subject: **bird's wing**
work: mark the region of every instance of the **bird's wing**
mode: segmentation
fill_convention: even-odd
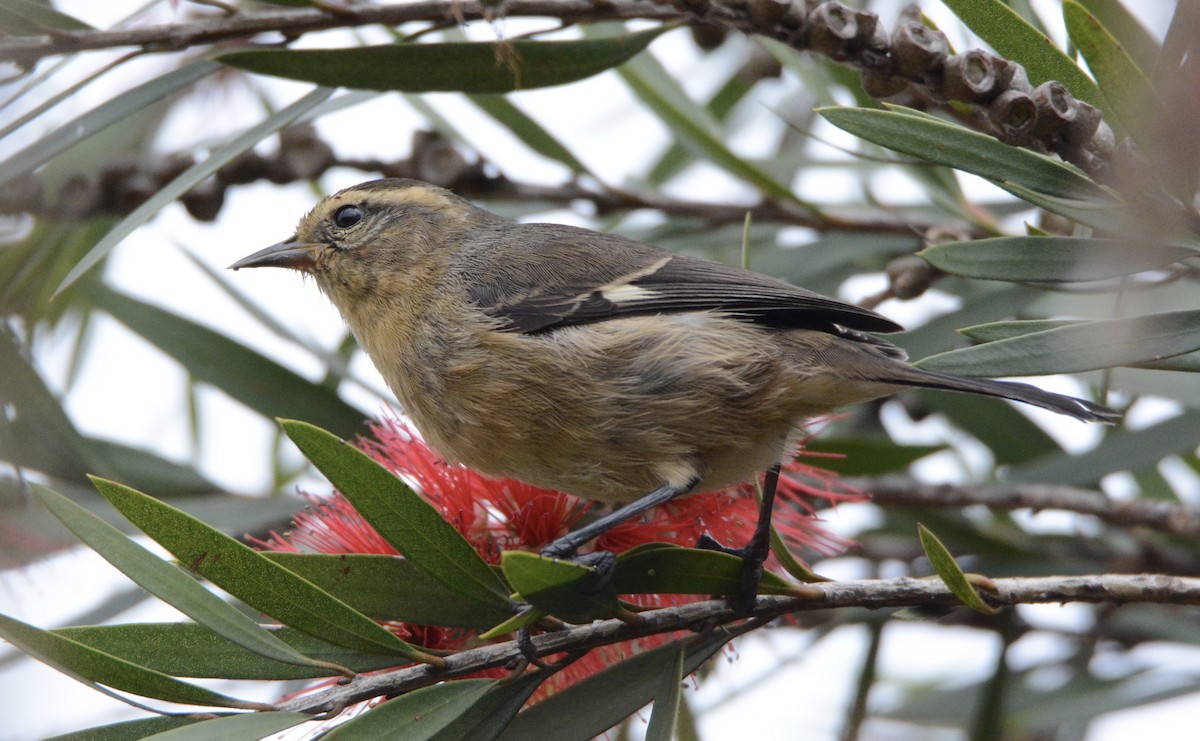
[[[503,330],[530,333],[631,315],[710,310],[727,312],[747,321],[788,328],[804,328],[856,336],[855,330],[890,333],[903,327],[876,313],[755,272],[668,251],[623,238],[557,225],[522,224],[521,248],[493,250],[480,264],[465,266],[472,274],[498,276],[493,282],[466,281],[472,298],[487,314],[504,321]]]

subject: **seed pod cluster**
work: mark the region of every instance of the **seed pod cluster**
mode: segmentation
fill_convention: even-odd
[[[1074,98],[1062,84],[1051,80],[1033,87],[1022,65],[979,49],[953,53],[943,33],[924,24],[915,5],[905,9],[890,34],[874,14],[833,1],[799,0],[727,0],[721,3],[696,0],[672,0],[672,5],[691,14],[707,26],[718,25],[775,38],[799,50],[813,51],[859,69],[865,91],[874,97],[919,108],[942,108],[1009,144],[1055,153],[1101,179],[1108,173],[1115,146],[1113,133],[1094,106]]]

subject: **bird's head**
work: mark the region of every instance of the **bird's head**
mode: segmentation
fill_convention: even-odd
[[[431,285],[461,241],[461,235],[481,218],[483,211],[443,189],[417,181],[393,178],[365,182],[326,197],[301,219],[292,237],[245,257],[229,266],[233,270],[250,267],[279,267],[295,269],[311,277],[342,312],[373,297],[407,295],[422,284]]]

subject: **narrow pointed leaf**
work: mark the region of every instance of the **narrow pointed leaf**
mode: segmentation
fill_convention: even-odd
[[[948,550],[932,532],[922,524],[918,524],[919,539],[926,555],[938,576],[955,595],[965,604],[975,610],[987,615],[996,614],[996,609],[984,602]]]
[[[522,741],[526,739],[554,739],[558,741],[589,741],[623,720],[651,701],[660,687],[662,673],[675,672],[677,644],[683,644],[684,655],[682,675],[688,675],[695,671],[727,642],[745,629],[721,629],[676,641],[636,655],[572,685],[519,714],[499,738],[503,741]]]
[[[154,698],[170,702],[218,707],[249,708],[262,707],[257,703],[249,703],[184,682],[115,657],[64,637],[37,628],[4,615],[0,615],[0,637],[36,659],[85,684],[98,684],[146,697]]]
[[[455,91],[469,93],[500,93],[558,85],[580,80],[617,66],[645,49],[666,27],[660,27],[640,32],[602,38],[556,41],[519,40],[494,42],[410,43],[336,49],[264,49],[238,50],[217,54],[212,59],[247,71],[312,82],[329,87],[411,92]]]
[[[684,647],[680,644],[676,644],[676,649],[674,666],[662,673],[658,690],[655,695],[653,707],[644,741],[672,741],[675,736],[675,729],[679,710],[681,690],[684,678]]]
[[[1062,327],[1073,326],[1085,323],[1080,320],[1018,320],[1012,321],[994,322],[962,328],[957,331],[979,343],[988,343]]]
[[[4,29],[5,34],[31,35],[41,33],[47,28],[65,31],[81,31],[92,30],[93,27],[74,17],[58,11],[47,5],[29,0],[6,0],[4,7],[0,9],[0,28]],[[20,20],[21,24],[11,22]],[[27,28],[23,23],[29,23]]]
[[[1141,70],[1153,70],[1158,60],[1161,49],[1160,42],[1141,23],[1120,0],[1080,0],[1080,4],[1110,33],[1114,36],[1118,43],[1130,56]]]
[[[469,99],[485,113],[506,127],[511,133],[535,152],[564,165],[576,174],[584,174],[589,172],[588,168],[581,162],[558,140],[536,121],[511,102],[506,96],[496,94],[486,95],[471,95]]]
[[[1200,257],[1200,252],[1189,248],[1120,240],[1061,237],[1004,237],[963,242],[942,243],[917,253],[940,270],[968,277],[996,280],[1021,281],[1092,281],[1156,269],[1184,259]]]
[[[211,384],[260,414],[271,419],[280,414],[302,417],[344,435],[351,435],[363,430],[366,414],[343,400],[333,388],[313,382],[216,331],[157,306],[135,299],[108,286],[97,286],[88,291],[96,306],[175,359],[197,380]]]
[[[916,364],[923,368],[961,375],[988,376],[1037,375],[1079,372],[1126,365],[1172,357],[1200,349],[1200,309],[1149,315],[1127,319],[1095,321],[1054,328],[926,357]]]
[[[167,730],[145,737],[146,741],[215,741],[223,739],[262,739],[313,719],[309,714],[297,712],[277,712],[272,712],[236,714],[202,721],[202,722]]]
[[[942,0],[946,5],[976,34],[994,48],[1000,56],[1019,62],[1026,68],[1030,82],[1035,86],[1048,80],[1057,80],[1066,86],[1074,97],[1100,107],[1105,100],[1096,85],[1077,65],[1048,38],[1000,0]]]
[[[427,656],[349,606],[250,548],[171,506],[114,482],[93,478],[96,488],[131,522],[174,555],[184,566],[207,579],[252,607],[288,625],[334,644],[369,653],[391,653],[416,660],[427,660]]]
[[[198,718],[171,716],[159,716],[98,726],[54,736],[44,741],[138,741],[154,733],[203,721]]]
[[[596,589],[597,572],[593,569],[575,562],[544,557],[537,554],[521,551],[505,551],[502,556],[502,563],[506,577],[522,598],[538,609],[574,623],[585,623],[597,619],[614,617],[622,613],[615,588],[612,583]]]
[[[394,547],[410,561],[447,588],[471,599],[500,608],[507,607],[509,590],[470,544],[435,508],[369,456],[330,433],[306,422],[279,420],[283,430],[304,454],[354,506],[357,511]]]
[[[220,69],[220,65],[205,61],[199,61],[179,68],[123,93],[64,124],[51,133],[39,139],[0,164],[0,186],[40,166],[75,144],[141,111],[149,105],[176,92]]]
[[[1027,150],[1007,145],[990,136],[898,106],[890,106],[888,110],[857,108],[820,108],[817,112],[835,126],[878,145],[935,163],[966,171],[997,183],[1010,182],[1047,195],[1113,204],[1114,198],[1075,167],[1056,159]]]
[[[1167,110],[1147,75],[1099,20],[1074,0],[1066,0],[1063,4],[1063,17],[1071,40],[1079,49],[1102,90],[1110,111],[1122,124],[1125,129],[1135,135],[1147,129],[1147,125],[1167,115]]]
[[[446,587],[407,559],[397,556],[362,554],[331,555],[302,553],[263,552],[269,559],[300,575],[367,615],[378,620],[392,620],[425,625],[486,629],[513,616],[508,606],[468,598]]]
[[[740,587],[743,560],[733,555],[712,550],[695,549],[663,544],[636,549],[620,555],[613,586],[618,594],[643,594],[666,593],[689,594],[731,594]],[[760,594],[790,594],[794,588],[776,574],[764,572],[760,588]]]
[[[61,292],[98,263],[119,243],[160,211],[164,206],[186,193],[226,164],[250,149],[264,139],[285,127],[329,97],[333,90],[318,88],[248,129],[227,143],[215,149],[202,161],[191,166],[157,191],[152,197],[132,211],[95,245],[70,271],[58,288],[56,294]]]
[[[58,493],[35,484],[34,493],[50,511],[85,543],[140,586],[224,638],[251,651],[280,662],[305,665],[323,664],[327,673],[334,670],[327,664],[309,659],[265,630],[246,615],[211,592],[176,566],[159,558],[92,513]]]
[[[50,632],[128,661],[171,676],[241,680],[292,680],[328,677],[338,673],[318,665],[299,665],[275,661],[231,643],[202,625],[188,622],[170,623],[138,623],[60,628]],[[367,654],[336,646],[291,628],[275,626],[269,629],[272,635],[298,652],[329,665],[344,666],[358,673],[394,667],[404,661],[394,654]]]

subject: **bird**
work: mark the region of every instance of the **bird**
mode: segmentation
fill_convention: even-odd
[[[910,366],[902,349],[875,334],[899,331],[903,327],[878,313],[748,270],[678,253],[616,235],[561,224],[522,223],[489,212],[445,189],[415,180],[384,178],[349,187],[323,199],[301,219],[292,236],[233,263],[229,268],[282,267],[305,273],[334,305],[428,445],[439,454],[489,477],[508,478],[616,506],[615,511],[549,544],[542,555],[567,558],[608,529],[679,496],[718,489],[768,472],[756,533],[744,548],[722,547],[747,559],[737,603],[751,608],[763,558],[767,556],[771,504],[780,464],[805,422],[845,407],[916,387],[988,396],[1023,402],[1088,422],[1113,423],[1119,414],[1101,405],[1019,383],[949,375]]]

